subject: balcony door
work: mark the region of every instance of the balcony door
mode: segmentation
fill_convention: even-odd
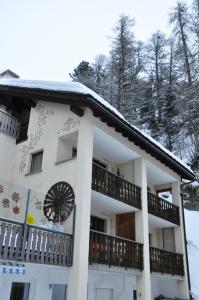
[[[127,213],[123,214],[117,214],[116,217],[116,235],[120,237],[132,240],[135,240],[135,213]]]

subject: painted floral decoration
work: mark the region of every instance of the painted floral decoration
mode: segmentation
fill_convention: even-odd
[[[48,220],[44,217],[42,217],[40,221],[42,223],[40,224],[46,225],[47,221]]]
[[[12,200],[17,203],[20,199],[19,194],[19,193],[14,192],[12,195]]]
[[[0,185],[0,193],[3,193],[3,187],[4,186]]]
[[[4,208],[9,208],[9,199],[5,198],[2,200],[2,204]]]
[[[33,214],[32,213],[28,213],[27,216],[26,223],[30,225],[35,225],[36,224],[36,220]]]
[[[12,208],[14,214],[19,214],[20,210],[21,209],[17,206],[16,206]]]
[[[42,208],[42,203],[38,198],[37,201],[35,203],[35,208],[39,210],[43,209]]]

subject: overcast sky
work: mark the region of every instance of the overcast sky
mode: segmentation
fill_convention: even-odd
[[[110,47],[112,30],[120,14],[127,14],[136,19],[135,32],[137,39],[146,40],[158,29],[164,31],[168,31],[168,13],[171,7],[175,6],[176,0],[67,0],[0,0],[0,68],[9,68],[19,74],[22,78],[64,81],[69,79],[68,73],[72,71],[82,60],[93,61],[96,55],[103,53],[108,54]]]

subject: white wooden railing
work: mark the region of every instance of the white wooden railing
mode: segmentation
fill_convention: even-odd
[[[0,134],[1,132],[12,137],[17,138],[18,138],[20,130],[20,122],[18,120],[7,113],[0,109]]]

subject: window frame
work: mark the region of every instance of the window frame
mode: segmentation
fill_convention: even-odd
[[[43,158],[44,153],[43,149],[39,149],[41,150],[36,151],[32,153],[31,152],[30,159],[29,170],[29,174],[33,174],[37,173],[42,172],[42,168]],[[35,166],[33,169],[33,159],[36,159],[33,157],[39,154],[42,154],[41,161],[40,169],[35,169]],[[34,163],[35,165],[35,162]]]

